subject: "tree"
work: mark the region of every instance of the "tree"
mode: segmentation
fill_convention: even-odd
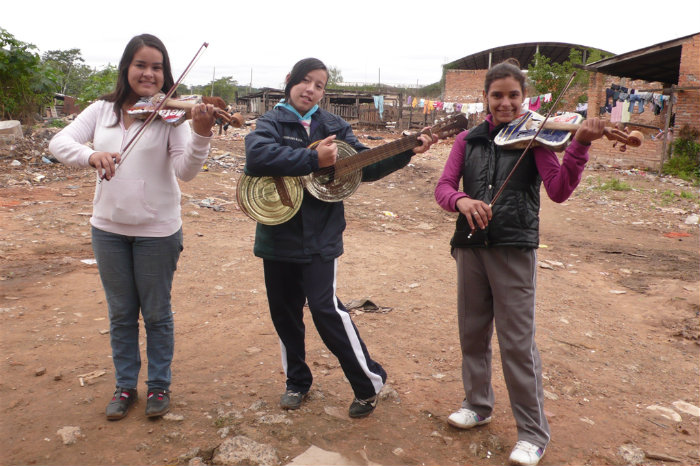
[[[573,73],[577,72],[570,88],[572,91],[577,90],[577,94],[567,98],[566,101],[579,103],[586,102],[588,98],[587,91],[589,76],[589,72],[577,69],[577,65],[584,64],[582,52],[576,49],[571,49],[568,60],[562,63],[551,63],[549,58],[539,53],[535,54],[532,62],[528,67],[528,78],[535,91],[536,95],[550,93],[554,96],[558,96],[564,88]],[[588,55],[586,63],[597,61],[603,58],[603,54],[597,50],[587,49]],[[554,102],[554,98],[551,102],[543,103],[540,111],[544,114],[548,112]]]
[[[53,70],[57,80],[57,87],[56,92],[67,95],[79,95],[86,80],[91,73],[91,69],[84,64],[84,60],[81,55],[80,49],[71,49],[67,50],[52,50],[43,54],[42,58],[43,62]]]
[[[341,70],[338,68],[333,66],[328,69],[328,76],[329,74],[327,85],[332,86],[336,85],[343,82],[343,78]]]
[[[187,93],[208,96],[212,95],[220,97],[228,103],[232,103],[235,101],[238,90],[238,83],[230,76],[223,77],[202,85],[194,85],[190,86],[182,85],[178,88],[178,94],[182,95]]]
[[[118,70],[116,66],[108,64],[103,70],[92,72],[86,79],[79,94],[77,96],[77,104],[83,109],[92,102],[96,100],[103,95],[111,92],[115,89],[118,76]]]
[[[18,40],[5,29],[0,28],[0,119],[19,119],[23,121],[33,120],[35,115],[41,112],[41,107],[52,100],[55,86],[55,79],[52,71],[43,65],[38,54],[34,51],[36,46]]]

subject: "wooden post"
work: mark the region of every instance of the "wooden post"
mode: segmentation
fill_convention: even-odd
[[[672,85],[669,97],[668,105],[666,111],[666,115],[664,129],[664,135],[662,143],[662,153],[660,159],[659,174],[661,174],[668,150],[669,135],[670,127],[670,121],[673,111],[673,107],[674,85]],[[675,133],[674,136],[675,139]]]

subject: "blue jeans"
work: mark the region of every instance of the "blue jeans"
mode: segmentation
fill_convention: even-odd
[[[143,317],[147,338],[148,378],[147,383],[149,390],[163,389],[168,391],[171,381],[171,366],[174,350],[174,326],[171,308],[171,291],[174,274],[183,244],[182,229],[169,237],[131,237],[108,232],[92,227],[92,244],[108,306],[110,322],[110,339],[117,386],[124,388],[136,388],[141,364],[138,336],[139,332],[139,311]]]

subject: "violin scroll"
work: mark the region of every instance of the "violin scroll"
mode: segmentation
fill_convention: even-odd
[[[622,153],[627,150],[627,146],[634,147],[639,147],[643,144],[644,136],[641,132],[636,130],[630,131],[626,129],[622,130],[615,128],[606,127],[604,130],[604,136],[613,142],[613,147],[617,147],[617,143],[622,143],[619,149]]]

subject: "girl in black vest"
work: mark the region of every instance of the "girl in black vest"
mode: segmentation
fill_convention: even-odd
[[[492,209],[489,204],[520,156],[521,150],[508,150],[494,144],[493,138],[503,126],[519,116],[525,98],[526,78],[516,62],[504,62],[489,69],[485,79],[484,95],[489,113],[483,123],[457,137],[435,191],[436,200],[443,209],[459,214],[451,244],[452,254],[456,259],[458,279],[458,320],[462,353],[462,373],[465,395],[461,408],[448,417],[448,424],[458,428],[467,429],[490,422],[494,404],[494,394],[491,382],[491,343],[495,322],[504,376],[518,430],[518,441],[509,458],[511,464],[533,466],[538,463],[550,439],[549,425],[544,413],[541,362],[535,343],[535,308],[536,252],[539,242],[540,184],[544,183],[548,196],[557,203],[568,198],[579,183],[588,155],[589,144],[603,135],[603,122],[595,119],[585,121],[566,150],[562,164],[551,150],[541,147],[532,148],[520,164]],[[465,190],[459,189],[461,179]]]

